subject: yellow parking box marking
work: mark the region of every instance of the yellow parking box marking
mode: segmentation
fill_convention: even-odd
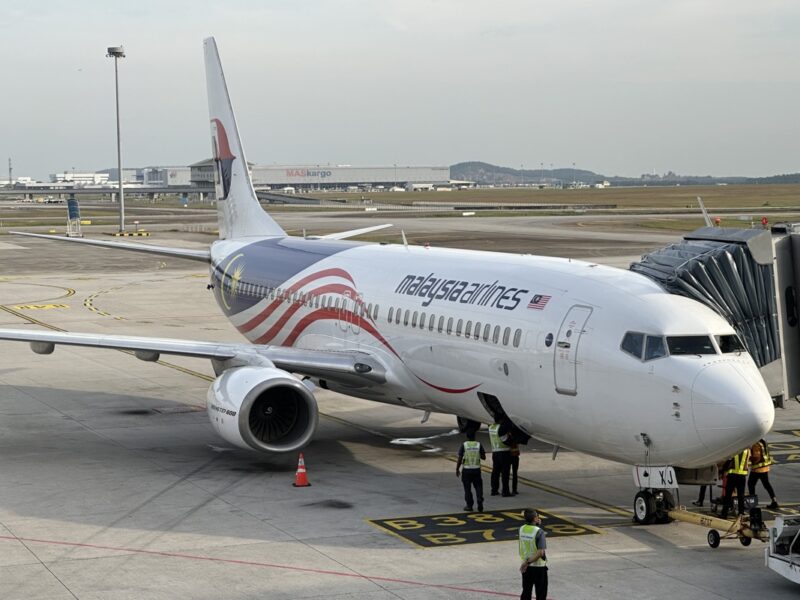
[[[66,309],[70,306],[66,304],[28,304],[26,305],[22,305],[12,306],[16,310],[38,310],[61,309]]]
[[[489,511],[478,513],[460,513],[368,520],[369,523],[384,531],[421,547],[435,547],[489,542],[517,540],[519,527],[524,523],[522,508],[500,511]],[[542,522],[542,526],[550,537],[601,534],[600,530],[590,526],[579,524],[547,511],[539,511]]]

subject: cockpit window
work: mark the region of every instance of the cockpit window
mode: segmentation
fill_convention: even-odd
[[[699,355],[716,354],[716,351],[708,336],[670,336],[666,338],[670,355]]]
[[[633,332],[627,332],[624,337],[620,348],[625,352],[641,360],[644,343],[644,334]]]
[[[647,335],[646,342],[645,355],[644,360],[647,361],[662,357],[666,355],[666,349],[663,337]]]
[[[746,350],[738,336],[734,335],[722,335],[718,336],[715,336],[720,350],[723,354],[743,352]]]

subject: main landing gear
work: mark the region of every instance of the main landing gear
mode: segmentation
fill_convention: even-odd
[[[662,524],[668,523],[672,521],[669,512],[674,509],[676,505],[673,494],[669,491],[664,489],[646,489],[638,492],[635,496],[633,505],[634,509],[634,518],[637,523],[642,524],[651,524],[655,523]]]

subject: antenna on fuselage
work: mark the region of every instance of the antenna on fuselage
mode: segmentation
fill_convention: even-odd
[[[401,230],[401,234],[404,247],[407,249],[408,249],[408,243],[404,230]]]

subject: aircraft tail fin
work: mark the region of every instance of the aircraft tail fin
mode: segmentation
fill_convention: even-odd
[[[263,210],[254,191],[239,134],[215,40],[212,36],[204,41],[205,65],[212,147],[216,170],[215,179],[220,239],[227,239],[251,236],[286,236],[286,232]]]

